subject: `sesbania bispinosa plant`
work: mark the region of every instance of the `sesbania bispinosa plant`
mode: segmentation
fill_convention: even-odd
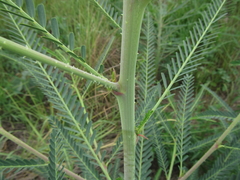
[[[151,169],[154,157],[157,161],[159,170],[165,179],[170,180],[172,176],[178,174],[179,180],[183,180],[189,177],[197,179],[222,179],[239,177],[239,123],[240,117],[219,97],[206,86],[202,84],[202,90],[194,96],[194,78],[192,74],[200,64],[209,45],[216,34],[211,34],[211,29],[217,27],[216,21],[224,15],[226,0],[213,0],[202,14],[202,18],[196,24],[188,36],[178,48],[174,58],[168,61],[165,71],[157,70],[155,56],[156,50],[155,43],[159,29],[148,7],[155,7],[154,0],[123,0],[122,16],[104,0],[91,0],[108,20],[112,26],[120,31],[121,37],[121,51],[119,80],[113,82],[100,72],[104,59],[100,60],[94,68],[88,64],[87,57],[83,56],[85,48],[80,48],[83,54],[77,53],[74,33],[68,34],[68,43],[62,41],[57,18],[47,19],[44,4],[35,5],[33,0],[27,0],[23,2],[19,0],[0,0],[1,10],[1,16],[5,22],[6,34],[1,34],[0,41],[0,52],[1,58],[7,58],[18,63],[29,71],[35,82],[42,90],[57,113],[48,117],[52,129],[49,141],[49,154],[45,156],[5,130],[1,126],[0,133],[4,136],[35,155],[39,159],[5,159],[0,161],[0,165],[3,175],[7,172],[19,172],[15,169],[36,169],[48,179],[82,179],[134,180],[159,179],[160,175]],[[118,103],[121,123],[121,134],[108,154],[103,148],[103,143],[96,138],[98,133],[94,127],[94,123],[85,108],[83,94],[94,84],[99,84],[113,92]],[[193,126],[191,121],[205,118],[216,119],[223,124],[223,132],[195,142],[191,130]],[[197,114],[195,110],[204,91],[213,95],[225,109],[221,111],[208,111]],[[212,167],[203,174],[198,174],[197,169],[211,154],[221,148],[222,148]],[[208,146],[210,147],[198,161],[189,163],[194,153]],[[87,80],[85,88],[78,88],[77,82],[82,78]],[[105,58],[114,40],[113,37],[105,48],[103,56]],[[143,47],[138,55],[140,35],[144,39]],[[81,170],[76,172],[68,167],[69,162]],[[160,74],[160,80],[156,79],[156,73]],[[174,167],[178,167],[178,172],[173,171]],[[171,109],[171,121],[168,116]],[[119,159],[123,154],[123,162]],[[138,100],[135,104],[136,95]],[[124,169],[120,168],[123,163]],[[54,50],[55,46],[58,51]],[[46,24],[50,24],[50,28]]]

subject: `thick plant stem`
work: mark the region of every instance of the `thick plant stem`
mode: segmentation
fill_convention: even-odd
[[[226,136],[230,134],[233,129],[240,121],[240,113],[233,121],[230,125],[218,139],[212,146],[202,157],[186,174],[182,177],[179,178],[179,180],[185,180],[200,166],[214,151],[218,149],[222,142],[225,138]]]
[[[136,142],[135,127],[135,109],[134,105],[135,91],[135,76],[136,64],[138,48],[140,32],[144,11],[146,6],[150,0],[123,0],[123,13],[122,34],[121,55],[120,74],[120,78],[118,83],[119,87],[119,93],[116,93],[117,100],[118,100],[121,118],[122,130],[123,137],[124,159],[124,180],[134,180],[135,174],[135,146]]]

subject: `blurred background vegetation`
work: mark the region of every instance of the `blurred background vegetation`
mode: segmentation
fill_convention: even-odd
[[[41,91],[30,77],[27,71],[21,68],[18,64],[13,61],[2,58],[0,58],[0,118],[2,126],[35,148],[42,152],[48,151],[47,139],[51,130],[48,123],[48,116],[54,113],[54,110]],[[71,32],[75,32],[75,43],[77,47],[85,46],[87,51],[86,58],[89,64],[94,67],[109,40],[115,35],[115,40],[104,64],[103,74],[112,79],[112,74],[116,73],[118,78],[120,57],[120,41],[121,37],[120,32],[113,27],[106,18],[90,0],[35,0],[35,5],[42,3],[45,5],[48,20],[56,16],[59,22],[61,34],[61,40],[67,43],[67,35]],[[197,92],[200,88],[202,84],[209,83],[208,87],[215,92],[221,97],[232,107],[239,112],[240,106],[240,95],[239,91],[240,83],[240,67],[233,64],[234,61],[240,60],[240,0],[229,0],[230,8],[226,9],[227,15],[217,22],[219,28],[213,29],[211,33],[216,33],[216,37],[211,44],[205,47],[203,42],[202,46],[209,49],[204,56],[202,63],[195,72],[195,86]],[[156,64],[160,73],[166,71],[166,66],[174,56],[178,46],[189,36],[189,32],[194,25],[194,22],[201,18],[201,12],[207,8],[207,4],[210,0],[152,0],[152,4],[147,7],[154,21],[156,40]],[[109,91],[99,85],[93,85],[85,97],[86,107],[92,118],[95,126],[99,131],[98,138],[106,138],[105,142],[106,148],[112,145],[112,141],[119,132],[120,126],[118,108],[114,97]],[[19,148],[8,140],[1,137],[0,146],[0,156],[8,157],[19,155],[22,157],[33,157],[25,151]],[[213,108],[217,108],[215,100],[206,94],[199,110],[200,111],[208,105]],[[118,0],[107,0],[121,15],[122,1]],[[205,130],[206,133],[211,132],[212,127],[207,124],[202,124],[200,128]],[[1,23],[0,35],[5,37],[4,24]],[[141,55],[141,43],[138,50]],[[156,79],[160,78],[156,72]],[[81,89],[81,81],[79,87]]]

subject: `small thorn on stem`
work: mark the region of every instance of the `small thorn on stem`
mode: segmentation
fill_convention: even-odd
[[[148,138],[146,136],[139,134],[136,136],[140,136],[148,140]]]
[[[118,96],[122,96],[123,94],[123,93],[116,91],[112,91],[114,95]]]

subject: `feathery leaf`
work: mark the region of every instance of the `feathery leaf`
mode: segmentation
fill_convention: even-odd
[[[48,169],[49,179],[62,179],[62,178],[64,175],[62,163],[63,159],[63,154],[62,147],[64,143],[64,141],[61,137],[59,131],[54,128],[51,134],[50,145],[49,159],[50,163],[49,162]],[[62,166],[62,168],[59,167]]]
[[[104,0],[91,0],[103,13],[107,17],[109,18],[113,25],[119,28],[120,30],[121,28],[122,27],[118,24],[121,24],[121,16],[119,16],[118,12],[115,12],[115,9]]]
[[[153,30],[154,30],[153,23],[153,22],[149,14],[148,14],[146,18],[146,22],[143,30],[144,34],[144,38],[146,42],[144,49],[144,51],[141,57],[144,60],[139,61],[140,66],[138,70],[139,74],[138,76],[137,84],[140,88],[140,90],[138,92],[140,97],[140,101],[142,101],[146,103],[150,88],[154,85],[155,81],[156,72],[155,63],[155,59],[154,55],[155,49],[154,44],[155,38]]]
[[[226,2],[226,0],[216,0],[211,4],[209,6],[208,11],[205,12],[203,16],[203,21],[201,21],[197,22],[192,32],[190,32],[191,36],[190,39],[186,39],[183,43],[182,47],[179,46],[179,51],[176,55],[176,60],[172,59],[173,64],[175,64],[175,65],[172,71],[171,68],[168,68],[169,79],[170,81],[168,84],[167,80],[166,75],[162,73],[162,79],[163,83],[162,83],[165,89],[163,93],[155,105],[150,111],[155,112],[158,107],[160,104],[170,92],[174,89],[176,89],[172,86],[178,81],[186,74],[190,73],[196,69],[197,65],[199,65],[198,61],[202,59],[201,56],[202,51],[201,50],[201,43],[205,40],[209,38],[208,33],[210,29],[221,14],[221,10],[223,9],[223,6]],[[146,123],[153,113],[151,113],[151,115],[147,117],[147,114],[144,120]]]
[[[162,130],[156,123],[156,120],[155,120],[152,126],[152,133],[151,133],[153,136],[151,138],[154,147],[154,151],[156,154],[159,166],[162,168],[165,174],[165,176],[166,178],[168,174],[169,162],[167,158],[167,153],[164,146],[162,136],[161,138]]]
[[[206,174],[199,178],[199,180],[213,180],[217,179],[222,180],[228,179],[228,177],[232,174],[231,170],[232,171],[236,169],[236,166],[238,166],[240,162],[239,155],[239,151],[233,150],[227,150],[223,153],[225,154],[220,154],[216,160],[212,168],[208,170]]]
[[[177,144],[177,156],[179,160],[180,164],[180,177],[182,176],[183,170],[183,162],[188,158],[187,154],[189,150],[190,140],[191,136],[190,135],[190,120],[191,114],[192,112],[190,111],[192,103],[193,97],[193,77],[190,75],[185,75],[182,87],[179,96],[180,99],[178,105],[177,124],[177,130],[176,134]]]
[[[6,168],[29,168],[42,167],[40,166],[44,167],[47,166],[47,163],[43,162],[45,161],[40,160],[36,160],[30,159],[32,160],[22,159],[18,159],[14,160],[10,159],[5,159],[7,160],[0,160],[0,167],[1,169]]]
[[[137,180],[149,180],[151,179],[150,175],[151,171],[150,169],[153,158],[152,143],[149,139],[145,139],[139,136],[137,137],[136,152],[136,161],[135,167],[136,165],[135,178]],[[151,134],[151,128],[147,128],[152,124],[149,123],[145,125],[144,133],[144,137],[145,136],[149,137]]]

